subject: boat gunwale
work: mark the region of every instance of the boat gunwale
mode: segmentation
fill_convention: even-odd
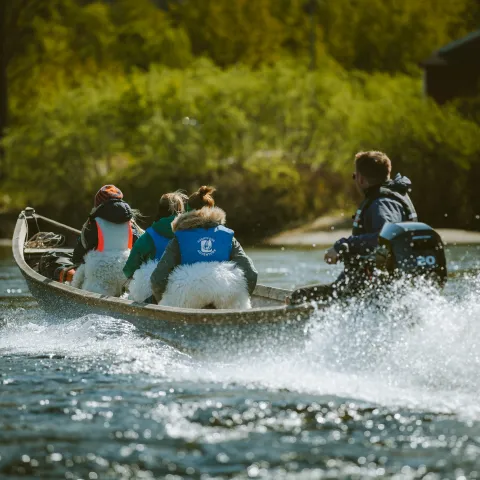
[[[154,320],[168,321],[173,323],[196,324],[207,323],[221,325],[243,323],[247,324],[258,323],[279,323],[288,320],[294,320],[299,316],[307,315],[313,310],[312,306],[307,304],[295,306],[285,305],[257,307],[247,310],[225,309],[211,309],[213,310],[180,308],[148,304],[90,292],[58,282],[43,276],[34,270],[26,261],[24,255],[24,247],[28,232],[28,218],[37,218],[49,222],[58,227],[65,227],[70,231],[81,233],[77,230],[33,213],[28,217],[23,210],[18,217],[13,236],[12,249],[15,262],[25,276],[43,286],[48,290],[55,294],[68,297],[78,302],[85,303],[90,306],[103,308],[108,311],[117,312],[133,316],[139,315]],[[267,296],[268,291],[275,293],[279,296],[290,293],[290,291],[262,285],[258,285],[254,293],[260,289],[259,296],[279,300],[273,296]],[[159,318],[160,315],[168,315],[168,318]],[[264,295],[260,294],[261,290],[266,290]]]

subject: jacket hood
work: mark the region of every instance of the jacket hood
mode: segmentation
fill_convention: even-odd
[[[386,182],[384,186],[390,189],[399,193],[404,194],[408,193],[411,189],[412,183],[409,178],[398,173],[394,178]]]
[[[99,217],[105,220],[118,224],[125,223],[133,218],[133,213],[130,206],[126,202],[122,201],[109,201],[100,205],[90,216],[93,219]]]
[[[165,217],[161,218],[152,224],[152,228],[159,234],[167,238],[173,238],[174,236],[171,224],[175,219],[177,215],[171,215],[173,216]]]
[[[224,225],[226,221],[226,213],[221,209],[217,207],[204,207],[200,209],[187,212],[175,218],[175,219],[172,223],[172,228],[173,232],[180,230],[184,230],[200,228],[208,228],[215,227],[219,225]]]
[[[398,173],[394,178],[387,181],[380,185],[376,185],[369,188],[365,190],[365,195],[367,198],[375,194],[382,187],[398,193],[404,195],[410,192],[412,184],[409,178],[402,175]]]

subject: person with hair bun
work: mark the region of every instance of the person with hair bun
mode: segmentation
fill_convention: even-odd
[[[174,236],[171,225],[172,221],[179,215],[185,212],[185,206],[188,196],[179,190],[171,193],[165,193],[160,199],[154,223],[152,224],[138,240],[132,249],[129,257],[123,269],[123,272],[127,278],[132,280],[129,284],[129,298],[136,301],[143,302],[149,300],[152,295],[150,283],[150,276],[164,252],[167,245]]]
[[[215,202],[213,198],[213,193],[217,190],[213,187],[209,186],[202,186],[188,198],[188,207],[192,210],[200,209],[204,207],[208,207],[212,208],[215,207]]]
[[[202,186],[188,198],[188,206],[191,210],[178,216],[172,223],[174,238],[168,245],[163,255],[151,276],[151,283],[153,294],[160,305],[189,308],[232,308],[245,309],[251,307],[250,296],[255,289],[258,275],[252,261],[245,253],[239,242],[235,238],[232,230],[225,227],[226,215],[224,211],[216,206],[213,198],[214,188],[209,186]]]

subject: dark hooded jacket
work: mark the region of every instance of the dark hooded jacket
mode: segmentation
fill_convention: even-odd
[[[152,290],[156,299],[160,301],[167,286],[170,273],[172,272],[175,267],[181,264],[181,255],[180,246],[177,238],[173,238],[168,244],[162,257],[158,263],[156,268],[152,274],[151,279]],[[183,230],[199,228],[210,228],[225,224],[226,218],[225,212],[221,209],[217,207],[210,208],[206,207],[197,210],[193,210],[176,217],[172,224],[172,229],[174,233],[178,230]],[[258,274],[251,259],[247,256],[240,244],[234,237],[233,239],[230,260],[235,263],[244,273],[247,283],[249,294],[252,294],[256,286]]]
[[[82,229],[82,234],[78,239],[73,254],[73,262],[76,266],[84,262],[84,256],[88,251],[96,249],[98,245],[98,238],[97,227],[94,218],[99,217],[107,221],[117,224],[128,222],[133,219],[133,213],[130,206],[122,200],[111,200],[102,204],[92,211]],[[132,226],[133,242],[134,244],[140,235],[137,227],[133,221]]]
[[[365,192],[365,199],[359,209],[358,216],[358,226],[354,226],[352,236],[338,240],[333,247],[339,253],[345,253],[361,255],[365,255],[374,250],[378,243],[378,235],[385,223],[397,223],[407,221],[416,221],[416,213],[408,193],[411,189],[411,181],[406,177],[397,174],[395,178],[380,185],[370,187]]]

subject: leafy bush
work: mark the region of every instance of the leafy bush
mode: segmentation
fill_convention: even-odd
[[[32,108],[19,116],[5,138],[6,160],[9,174],[4,188],[17,208],[29,203],[62,220],[80,226],[91,205],[94,193],[104,183],[117,183],[133,206],[151,216],[161,193],[179,188],[191,191],[206,183],[214,183],[218,189],[217,202],[227,210],[229,222],[241,236],[255,239],[336,207],[353,208],[357,200],[352,184],[353,156],[357,150],[378,149],[386,151],[393,161],[394,169],[411,177],[421,219],[436,225],[472,226],[480,208],[473,177],[479,178],[480,127],[459,115],[452,107],[442,109],[422,97],[420,80],[404,76],[370,75],[345,71],[324,55],[317,71],[311,72],[303,65],[286,62],[254,70],[239,66],[223,70],[206,60],[197,60],[186,71],[157,66],[146,72],[134,71],[129,74],[106,75],[93,80],[84,79],[79,87],[49,93]]]
[[[412,197],[416,203],[420,218],[437,226],[475,227],[477,223],[475,218],[480,212],[480,203],[473,184],[473,178],[480,178],[480,125],[463,118],[453,107],[441,108],[429,99],[421,96],[420,83],[407,77],[392,78],[384,75],[364,77],[364,99],[355,111],[354,122],[352,131],[355,149],[375,148],[387,152],[392,160],[394,169],[410,177],[413,183]]]

